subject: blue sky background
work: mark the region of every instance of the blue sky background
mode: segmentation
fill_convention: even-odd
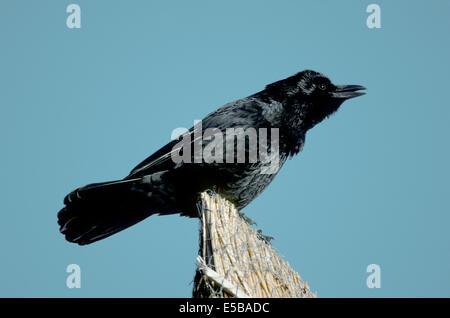
[[[303,153],[287,163],[267,191],[244,210],[267,234],[275,237],[274,246],[321,297],[450,297],[449,134],[449,60],[450,3],[446,1],[376,1],[382,9],[382,29],[367,29],[367,1],[266,1],[258,0],[198,1],[77,1],[82,11],[82,28],[74,31],[66,27],[68,1],[0,1],[0,297],[190,297],[198,243],[198,221],[174,216],[152,217],[119,234],[85,248],[67,243],[57,229],[56,214],[61,207],[64,195],[76,187],[89,183],[121,178],[147,156],[167,142],[174,127],[186,127],[227,102],[250,95],[268,84],[309,67],[325,73],[336,83],[366,85],[368,95],[346,102],[338,113],[309,132]],[[82,289],[67,289],[65,267],[73,262],[82,266]],[[381,289],[366,288],[366,265],[380,264],[382,284]]]

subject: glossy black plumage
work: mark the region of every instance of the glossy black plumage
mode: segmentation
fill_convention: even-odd
[[[122,180],[88,185],[77,189],[67,195],[64,201],[65,206],[58,214],[60,229],[68,241],[84,245],[107,237],[136,223],[153,214],[173,214],[178,213],[185,216],[196,217],[197,213],[195,205],[201,191],[212,189],[234,203],[238,209],[244,208],[270,184],[277,173],[268,174],[260,173],[264,165],[260,160],[254,162],[236,163],[175,163],[170,155],[174,147],[181,140],[175,140],[160,149],[133,169],[129,175]],[[307,69],[288,78],[268,85],[264,90],[248,97],[229,103],[213,112],[202,120],[202,133],[208,128],[216,128],[224,132],[229,128],[253,128],[257,131],[261,128],[279,128],[279,168],[283,165],[287,159],[302,150],[307,131],[336,111],[345,99],[363,95],[359,91],[365,87],[354,85],[336,86],[325,75]],[[245,147],[247,157],[254,148],[249,142]],[[210,140],[204,140],[202,146],[204,150]],[[192,127],[189,133],[193,137],[196,128]],[[223,141],[225,147],[226,137]]]

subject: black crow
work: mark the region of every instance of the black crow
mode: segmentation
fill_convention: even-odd
[[[265,89],[248,97],[226,104],[204,118],[200,125],[196,125],[178,139],[167,144],[137,166],[123,180],[90,184],[76,189],[64,198],[64,207],[58,212],[58,221],[61,231],[68,241],[84,245],[103,239],[132,225],[153,214],[180,214],[184,216],[197,217],[196,203],[200,192],[210,189],[232,202],[239,211],[254,199],[267,187],[286,160],[302,150],[307,131],[335,112],[345,100],[363,95],[364,86],[354,85],[335,85],[323,74],[310,70],[305,70],[285,79],[267,85]],[[264,147],[264,143],[258,143],[264,136],[267,141],[265,156],[256,156]],[[225,133],[234,128],[234,135],[229,136]],[[239,155],[239,149],[245,152]],[[274,167],[267,167],[271,162]],[[224,133],[223,139],[219,134]]]

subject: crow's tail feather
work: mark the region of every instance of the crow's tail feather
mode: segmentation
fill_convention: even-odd
[[[68,241],[82,245],[86,245],[110,236],[135,224],[153,214],[170,214],[179,213],[174,205],[173,190],[164,180],[164,171],[155,174],[133,179],[127,179],[116,181],[91,184],[77,189],[68,194],[64,200],[65,207],[58,212],[58,223],[60,227],[60,232],[64,234]]]

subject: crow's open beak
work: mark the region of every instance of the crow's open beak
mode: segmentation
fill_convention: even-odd
[[[364,90],[367,89],[363,86],[357,85],[337,85],[335,90],[332,94],[333,97],[338,98],[344,99],[348,99],[364,95],[366,93],[364,92],[360,92],[360,90]]]

